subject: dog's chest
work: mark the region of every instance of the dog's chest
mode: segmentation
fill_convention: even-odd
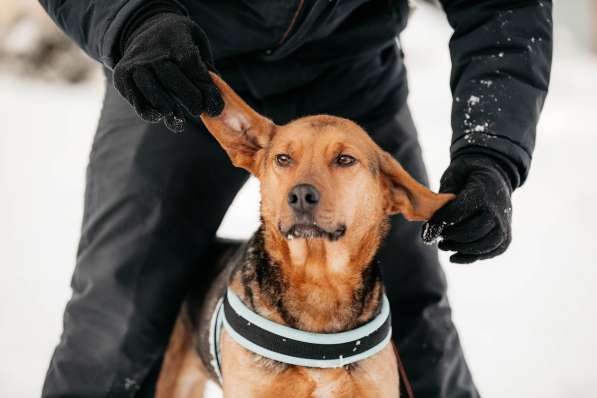
[[[313,398],[329,398],[341,396],[350,396],[353,391],[350,378],[345,370],[336,369],[332,370],[328,370],[305,368],[305,372],[310,381],[314,385],[314,389],[310,396]]]

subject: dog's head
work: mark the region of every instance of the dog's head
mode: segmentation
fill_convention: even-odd
[[[212,118],[202,114],[203,122],[227,153],[234,165],[246,169],[261,181],[261,212],[266,228],[275,229],[284,239],[323,239],[334,241],[342,239],[359,240],[372,230],[379,229],[389,215],[400,213],[408,220],[426,220],[440,207],[454,196],[447,194],[435,194],[414,180],[391,155],[381,150],[361,127],[346,119],[325,115],[304,117],[285,125],[277,125],[252,109],[224,82],[217,75],[211,75],[223,96],[225,107],[220,115]]]

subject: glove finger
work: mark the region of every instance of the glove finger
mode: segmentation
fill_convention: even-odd
[[[431,243],[436,240],[439,236],[443,235],[443,232],[446,227],[454,225],[471,216],[476,211],[476,207],[471,206],[467,197],[463,195],[459,195],[453,200],[449,202],[438,210],[435,213],[428,222],[423,225],[422,238],[426,243]]]
[[[459,191],[458,187],[459,185],[457,181],[456,181],[454,177],[450,176],[450,177],[443,177],[440,185],[439,193],[450,193],[455,194]]]
[[[137,88],[143,95],[147,102],[163,116],[165,114],[173,110],[168,101],[168,94],[163,90],[161,85],[158,82],[153,72],[147,67],[137,67],[133,70],[132,77]]]
[[[168,87],[168,90],[181,106],[192,116],[199,116],[204,109],[202,93],[182,72],[177,65],[170,61],[165,61],[155,68],[157,78],[163,87]]]
[[[224,107],[224,102],[218,89],[213,82],[209,74],[206,66],[198,54],[195,54],[181,62],[179,66],[182,71],[196,88],[201,91],[203,99],[203,111],[208,115],[213,117],[219,115],[222,111]]]
[[[488,253],[476,255],[471,255],[459,253],[454,254],[449,258],[452,263],[465,264],[469,264],[479,260],[483,260],[493,258],[504,253],[509,245],[509,241],[506,241],[496,249]]]
[[[114,72],[113,79],[114,86],[121,96],[123,96],[134,109],[137,115],[143,120],[154,123],[159,121],[162,117],[162,114],[151,106],[151,105],[137,87],[130,71],[121,69],[117,67]]]
[[[184,113],[180,105],[179,107],[162,85],[158,81],[157,77],[153,71],[144,67],[138,67],[133,73],[133,77],[138,88],[153,107],[159,111],[162,115],[167,128],[174,132],[181,132],[184,128]]]
[[[447,226],[442,233],[444,240],[463,243],[473,242],[478,240],[489,234],[491,230],[495,228],[496,224],[495,219],[485,212],[477,212],[471,217],[451,226]]]
[[[194,28],[191,32],[192,37],[194,42],[197,46],[200,53],[200,57],[203,61],[209,70],[215,70],[214,65],[213,56],[210,45],[209,46],[209,41],[205,33],[199,28]]]
[[[214,117],[222,113],[225,105],[224,101],[217,87],[211,81],[205,88],[204,94],[205,102],[205,111],[208,116]]]
[[[449,259],[450,262],[458,264],[470,264],[476,261],[481,259],[479,255],[468,255],[457,253],[450,256]]]
[[[440,180],[440,186],[439,193],[451,193],[456,194],[460,192],[467,181],[468,173],[460,168],[458,166],[458,162],[445,171]]]
[[[222,97],[219,90],[212,82],[205,87],[204,95],[205,99],[205,111],[208,116],[214,117],[222,113],[225,105]]]
[[[492,252],[493,251],[503,244],[506,238],[504,233],[500,228],[496,227],[493,230],[479,240],[472,242],[464,243],[447,240],[443,240],[438,245],[438,249],[446,251],[455,251],[460,254],[471,255],[480,255]]]

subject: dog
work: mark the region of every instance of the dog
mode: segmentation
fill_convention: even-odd
[[[250,240],[205,265],[215,275],[206,277],[211,287],[202,297],[189,296],[177,320],[165,355],[156,390],[157,398],[201,397],[208,378],[220,383],[225,397],[297,398],[316,397],[398,397],[400,385],[396,355],[389,340],[372,342],[370,352],[352,357],[350,353],[362,348],[361,339],[348,342],[349,336],[372,326],[387,309],[375,255],[389,227],[388,217],[399,213],[411,221],[427,220],[454,195],[433,193],[413,179],[392,156],[381,149],[360,126],[349,120],[327,115],[302,117],[285,125],[277,125],[251,108],[216,74],[211,75],[226,104],[218,117],[201,116],[201,120],[226,152],[234,165],[250,172],[260,180],[261,226]],[[276,356],[275,348],[263,349],[236,334],[251,333],[263,345],[279,346],[284,353],[286,336],[307,336],[292,349],[309,357],[296,359],[291,355]],[[337,352],[325,345],[311,345],[310,341],[328,341],[330,337],[342,339],[347,354],[329,359],[311,348],[320,346],[323,352]],[[362,338],[388,332],[389,319],[380,319],[386,326]],[[224,305],[225,328],[214,327]],[[245,330],[268,326],[282,333]],[[236,330],[229,325],[236,322]]]

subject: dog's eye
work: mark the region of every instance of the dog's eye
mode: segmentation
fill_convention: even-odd
[[[353,157],[349,155],[342,154],[337,157],[335,162],[338,166],[345,167],[351,166],[356,163],[356,159]]]
[[[289,155],[285,154],[277,154],[275,157],[276,162],[279,166],[284,167],[286,167],[290,165],[292,161],[292,159]]]

